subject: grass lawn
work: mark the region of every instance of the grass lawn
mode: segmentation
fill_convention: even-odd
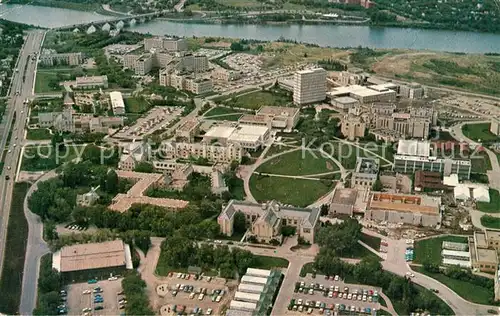
[[[23,207],[24,198],[29,188],[29,183],[17,183],[14,187],[7,234],[7,238],[5,248],[9,250],[5,254],[2,276],[0,283],[0,310],[5,313],[10,314],[16,314],[18,311],[20,300],[27,239],[28,237],[28,224],[24,216]]]
[[[242,114],[246,112],[235,109],[224,107],[216,107],[211,109],[203,115],[206,117],[222,115],[229,115]]]
[[[205,119],[219,121],[238,121],[242,115],[243,114],[227,114],[229,115],[225,115],[210,117],[204,117]]]
[[[481,218],[481,224],[487,228],[500,229],[500,218],[498,218],[491,216],[487,215],[483,215]]]
[[[299,275],[301,276],[299,277],[305,277],[308,273],[312,273],[315,272],[314,269],[314,263],[312,262],[311,262],[304,264],[302,267]]]
[[[260,5],[260,3],[258,1],[254,0],[223,0],[225,1],[220,0],[216,0],[216,2],[220,3],[226,6],[237,7],[243,7],[247,8],[254,7],[259,7]]]
[[[49,85],[50,82],[56,80],[57,76],[56,72],[46,72],[42,69],[41,69],[37,71],[35,85],[35,93],[46,93],[63,90],[62,89],[61,85],[60,87],[59,85],[57,89],[55,89]]]
[[[27,135],[27,139],[30,140],[48,140],[52,138],[52,135],[51,135],[49,130],[47,129],[41,128],[39,129],[28,129]]]
[[[487,153],[483,151],[470,156],[471,157],[471,172],[474,173],[486,173],[488,169],[489,170],[492,170],[491,162],[489,157]]]
[[[418,272],[426,275],[442,283],[454,291],[460,296],[466,300],[474,303],[481,304],[491,304],[490,299],[492,299],[494,294],[490,289],[476,285],[472,283],[464,281],[451,278],[443,274],[439,273],[432,273],[427,271],[422,267],[416,266],[412,266],[412,269]]]
[[[237,108],[245,108],[250,109],[257,110],[263,106],[285,106],[291,102],[292,102],[292,98],[287,95],[288,94],[275,93],[268,91],[258,91],[239,96],[231,100],[227,100],[225,103],[233,106]]]
[[[427,262],[439,265],[441,261],[442,242],[445,241],[464,243],[467,243],[467,238],[459,236],[443,236],[439,237],[433,238],[417,241],[416,240],[414,250],[415,258],[412,262],[422,264],[427,261]]]
[[[378,298],[378,302],[379,302],[381,306],[387,307],[387,304],[382,296],[379,296]],[[378,312],[377,313],[378,315]]]
[[[362,233],[360,240],[372,248],[377,251],[380,249],[381,239],[378,237],[373,236]]]
[[[82,154],[85,146],[74,146],[76,145],[67,146],[62,150],[56,153],[50,144],[45,146],[34,146],[26,147],[24,153],[21,166],[21,170],[30,171],[40,171],[53,169],[61,165],[65,162],[70,161]]]
[[[300,207],[308,206],[327,193],[335,186],[336,182],[285,178],[253,175],[250,179],[250,187],[253,197],[259,201],[267,201],[275,199],[285,204],[289,204]]]
[[[268,270],[274,268],[287,268],[289,264],[289,261],[283,258],[267,256],[257,256],[256,254],[255,259],[255,264],[252,265],[253,268],[268,269]]]
[[[306,175],[323,173],[340,170],[338,167],[331,159],[323,157],[319,151],[315,151],[312,153],[308,151],[303,151],[299,149],[295,151],[278,156],[268,161],[255,170],[258,172],[287,175]]]
[[[478,124],[466,124],[462,126],[462,131],[464,135],[465,136],[475,141],[494,141],[499,139],[499,137],[490,132],[490,127],[491,123],[480,123]]]
[[[293,147],[277,145],[272,145],[268,150],[266,153],[265,158],[267,158],[279,153],[293,149]]]
[[[480,211],[488,213],[496,213],[500,212],[500,195],[498,190],[492,189],[490,187],[489,192],[490,197],[490,201],[489,203],[483,202],[477,202],[477,207]]]
[[[147,111],[151,108],[151,105],[145,98],[130,97],[128,98],[124,98],[125,108],[127,113],[143,113]]]

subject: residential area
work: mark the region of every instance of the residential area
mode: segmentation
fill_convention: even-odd
[[[14,186],[11,214],[25,214],[27,223],[8,226],[7,247],[15,255],[23,251],[24,280],[0,285],[12,288],[12,304],[32,304],[36,314],[101,315],[133,314],[148,315],[405,315],[498,314],[499,291],[500,191],[500,100],[436,89],[418,83],[381,78],[341,58],[302,54],[301,62],[270,62],[266,44],[241,41],[215,47],[204,39],[144,36],[122,30],[116,35],[105,29],[88,32],[43,32],[43,45],[27,65],[35,69],[33,84],[14,120],[13,137],[6,145],[7,154],[19,149],[21,160],[4,160],[3,179]],[[9,232],[23,226],[16,238]],[[27,240],[23,249],[18,239]]]

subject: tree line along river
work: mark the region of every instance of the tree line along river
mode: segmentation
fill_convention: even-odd
[[[500,53],[500,34],[406,28],[335,25],[251,25],[201,24],[181,23],[163,20],[155,20],[145,24],[138,24],[128,29],[132,31],[157,35],[200,36],[215,36],[236,38],[257,39],[267,41],[273,41],[281,37],[302,42],[317,44],[321,46],[342,47],[354,47],[361,46],[375,48],[419,49],[467,53]],[[103,20],[110,17],[95,13],[57,8],[26,5],[16,5],[2,4],[0,8],[0,18],[17,22],[31,24],[43,27],[54,27]]]

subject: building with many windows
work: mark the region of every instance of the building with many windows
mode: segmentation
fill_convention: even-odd
[[[159,149],[163,159],[169,160],[178,158],[187,159],[191,157],[196,158],[204,158],[211,162],[220,163],[229,163],[233,161],[241,161],[243,153],[243,149],[239,146],[235,144],[229,144],[225,146],[205,144],[206,143],[185,143],[181,142],[177,143],[170,142],[162,144]]]
[[[104,76],[94,76],[76,77],[76,82],[74,88],[79,89],[95,89],[102,88],[107,89],[108,87],[108,79],[106,75],[102,75]]]
[[[326,97],[326,71],[322,68],[314,68],[316,69],[311,69],[299,71],[296,72],[294,78],[294,84],[293,97],[294,103],[300,105],[307,104],[324,101]]]
[[[157,49],[166,50],[170,52],[185,51],[188,47],[187,42],[184,38],[162,37],[154,37],[150,38],[144,38],[144,46],[145,50],[149,51],[152,49]]]
[[[124,115],[125,113],[125,106],[123,98],[122,93],[118,91],[114,91],[109,93],[111,105],[111,109],[112,109],[114,115]]]
[[[45,66],[64,65],[75,66],[80,65],[83,61],[83,55],[81,52],[75,53],[59,53],[45,52],[45,50],[39,56],[39,64]]]
[[[378,158],[372,158],[358,157],[357,160],[356,167],[352,175],[351,182],[351,188],[364,189],[370,190],[373,186],[377,180],[379,171],[380,161]]]
[[[491,122],[490,128],[490,132],[494,134],[495,135],[500,136],[500,119],[494,118],[493,118]]]
[[[432,171],[439,172],[445,176],[449,176],[451,174],[458,174],[458,177],[462,179],[469,179],[471,171],[471,160],[462,159],[440,158],[431,155],[430,142],[424,141],[399,140],[397,153],[394,157],[394,163],[393,170],[401,173],[412,174],[419,170],[426,171]]]
[[[255,203],[244,201],[231,200],[224,208],[218,218],[218,222],[221,228],[222,233],[229,236],[233,235],[233,228],[235,213],[242,212],[251,228],[251,234],[255,236],[259,241],[268,242],[273,239],[279,240],[282,238],[281,231],[281,227],[286,225],[296,227],[297,234],[312,244],[314,241],[315,234],[319,226],[320,210],[316,208],[309,209],[284,206],[278,202],[272,201],[262,204]]]
[[[287,132],[291,132],[298,122],[299,118],[299,108],[290,107],[286,107],[264,106],[259,109],[255,115],[250,114],[246,114],[240,117],[238,121],[240,124],[260,126],[264,126],[269,128],[281,130]]]
[[[224,146],[230,144],[236,145],[247,150],[255,151],[264,146],[270,140],[270,129],[265,126],[258,126],[239,124],[236,126],[228,126],[220,125],[211,127],[203,136],[203,142],[208,143],[216,142]]]

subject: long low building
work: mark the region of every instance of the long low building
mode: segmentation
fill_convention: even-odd
[[[238,291],[242,292],[251,293],[261,294],[264,290],[264,286],[260,285],[249,284],[245,283],[240,283],[238,287]]]
[[[259,302],[259,301],[261,294],[253,293],[242,292],[236,291],[235,294],[234,299],[238,301],[248,302],[252,303],[256,303]]]
[[[244,275],[241,280],[241,283],[247,284],[251,284],[264,285],[267,283],[267,278],[263,277],[256,277]]]
[[[230,309],[233,310],[237,310],[253,312],[254,311],[257,309],[257,304],[255,303],[245,302],[233,300],[230,303]]]
[[[392,194],[388,193],[374,192],[370,197],[365,214],[365,219],[369,220],[384,221],[391,223],[400,223],[414,225],[431,226],[435,226],[439,224],[441,220],[440,207],[440,199],[422,195]]]
[[[254,268],[248,268],[245,275],[259,277],[263,277],[268,278],[271,274],[271,270],[260,269]]]
[[[122,240],[115,240],[101,243],[94,243],[80,244],[64,247],[53,254],[53,268],[62,273],[67,273],[76,272],[92,274],[92,271],[107,269],[132,269],[132,259],[129,245],[125,244]]]

